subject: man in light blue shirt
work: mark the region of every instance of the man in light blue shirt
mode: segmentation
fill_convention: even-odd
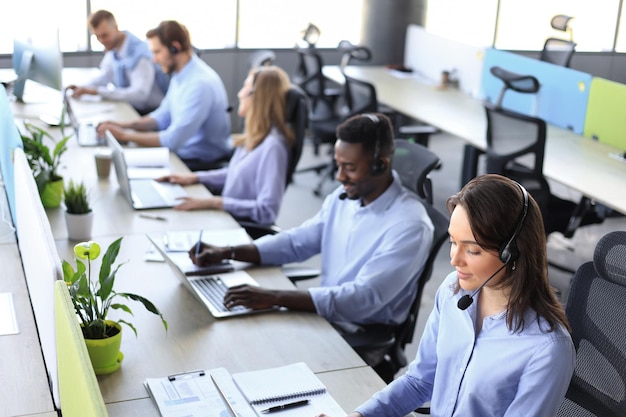
[[[192,260],[199,264],[220,262],[225,258],[272,265],[302,261],[318,253],[322,255],[321,286],[306,290],[280,291],[248,286],[231,289],[224,299],[227,306],[245,305],[254,308],[263,308],[276,305],[298,310],[314,312],[343,327],[373,324],[400,324],[406,317],[417,290],[417,281],[428,255],[432,240],[433,227],[424,207],[416,196],[402,186],[398,177],[391,169],[394,147],[390,121],[382,114],[365,114],[349,119],[337,129],[338,138],[335,147],[335,157],[338,168],[337,178],[343,185],[328,196],[318,214],[295,229],[258,239],[251,245],[222,248],[205,245],[197,258],[192,252]]]
[[[176,153],[191,170],[213,169],[217,161],[226,160],[232,152],[230,137],[231,130],[228,101],[225,86],[218,74],[194,53],[186,28],[175,21],[164,21],[156,28],[147,32],[147,37],[155,60],[171,78],[167,93],[160,106],[150,114],[130,123],[104,122],[98,126],[98,132],[102,135],[107,128],[120,142],[134,142],[142,146],[164,146]]]
[[[146,42],[138,38],[128,31],[120,31],[112,13],[105,10],[100,10],[95,12],[90,16],[89,25],[92,32],[105,48],[105,53],[100,65],[100,72],[84,86],[69,85],[67,89],[72,89],[74,98],[86,95],[98,95],[105,99],[111,100],[126,101],[131,105],[141,114],[145,114],[157,108],[161,101],[167,88],[168,77],[159,70],[152,61],[152,55]]]

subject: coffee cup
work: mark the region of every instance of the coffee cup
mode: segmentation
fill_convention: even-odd
[[[97,174],[99,178],[108,178],[110,174],[111,167],[112,157],[111,153],[109,149],[103,148],[105,149],[98,149],[94,154]]]

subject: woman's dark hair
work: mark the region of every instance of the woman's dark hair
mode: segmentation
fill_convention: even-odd
[[[546,237],[540,210],[535,200],[529,195],[529,205],[526,217],[514,243],[517,247],[519,257],[508,264],[499,285],[503,288],[508,288],[510,293],[507,311],[507,326],[511,331],[519,332],[524,329],[525,312],[531,308],[548,323],[550,332],[560,323],[569,330],[569,325],[562,307],[549,283],[547,269]],[[472,232],[478,245],[485,250],[498,252],[511,238],[519,222],[523,208],[523,192],[515,181],[500,175],[489,174],[476,177],[464,186],[462,190],[448,199],[446,205],[450,213],[458,206],[462,206],[466,211]]]

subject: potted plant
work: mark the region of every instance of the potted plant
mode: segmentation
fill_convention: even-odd
[[[69,262],[63,260],[62,264],[64,279],[68,286],[70,295],[81,326],[95,374],[104,374],[113,372],[121,366],[123,356],[120,350],[122,331],[121,323],[127,325],[137,336],[137,329],[129,322],[123,319],[113,320],[107,318],[111,309],[123,311],[132,315],[132,310],[125,304],[114,300],[131,300],[139,302],[150,312],[160,317],[166,331],[168,327],[167,322],[151,301],[137,294],[117,292],[114,287],[117,272],[122,264],[114,265],[120,250],[122,238],[119,238],[109,245],[102,259],[98,279],[91,279],[92,262],[98,258],[101,252],[100,244],[91,241],[79,243],[73,247],[76,258],[76,271]]]
[[[26,157],[34,176],[43,206],[47,208],[59,207],[62,199],[64,186],[63,179],[58,172],[61,160],[61,156],[68,150],[66,144],[72,135],[65,136],[63,126],[61,130],[63,138],[57,142],[49,132],[39,127],[25,121],[25,132],[21,132],[21,137],[23,144]],[[54,144],[52,151],[44,142],[46,138]]]
[[[76,183],[71,179],[64,189],[63,193],[65,206],[65,217],[69,240],[90,240],[93,222],[93,212],[90,206],[88,192],[83,182]]]

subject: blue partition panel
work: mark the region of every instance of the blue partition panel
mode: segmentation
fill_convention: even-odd
[[[14,225],[16,222],[14,184],[13,151],[17,147],[23,147],[21,139],[15,124],[13,115],[8,97],[5,89],[0,87],[0,168]]]
[[[551,64],[505,51],[489,48],[485,54],[481,91],[482,98],[490,101],[495,102],[503,85],[501,81],[492,75],[489,70],[494,66],[499,66],[507,70],[524,75],[531,75],[537,78],[541,86],[539,92],[535,94],[524,94],[508,90],[503,101],[502,107],[528,115],[538,117],[553,125],[572,130],[576,133],[583,134],[586,113],[592,76],[583,72]]]

